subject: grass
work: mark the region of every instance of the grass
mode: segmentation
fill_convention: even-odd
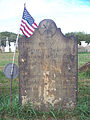
[[[11,63],[12,63],[13,57],[13,53],[0,53],[0,67],[4,67],[6,64]],[[18,53],[16,53],[15,62],[15,64],[18,64]]]
[[[85,52],[83,53],[79,53],[78,56],[78,63],[79,67],[86,63],[86,62],[90,61],[90,52],[86,52],[88,53]]]
[[[88,72],[79,73],[78,76],[78,100],[76,108],[72,111],[62,110],[61,106],[58,110],[54,109],[51,105],[50,108],[51,108],[50,111],[46,112],[45,112],[38,110],[34,109],[33,105],[30,103],[28,103],[23,106],[20,105],[19,101],[18,90],[18,79],[17,77],[14,81],[13,79],[12,102],[11,113],[10,110],[10,80],[5,77],[3,70],[5,65],[11,62],[12,62],[12,58],[13,54],[11,53],[0,53],[0,120],[35,120],[90,120],[90,70],[86,71]],[[79,53],[78,55],[78,59],[79,67],[90,60],[90,53]],[[15,63],[18,64],[17,60],[18,56],[18,52],[16,55]]]

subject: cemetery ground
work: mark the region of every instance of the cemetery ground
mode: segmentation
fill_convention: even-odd
[[[90,120],[90,69],[87,70],[83,72],[79,72],[78,75],[78,100],[77,105],[75,109],[70,111],[66,110],[62,110],[61,106],[58,110],[55,110],[51,105],[51,108],[49,112],[39,111],[34,109],[33,107],[34,106],[29,103],[25,104],[27,105],[21,106],[19,103],[19,82],[17,77],[14,81],[13,79],[12,99],[12,103],[11,112],[10,111],[10,79],[7,79],[4,74],[3,70],[4,70],[5,65],[11,62],[12,62],[13,53],[0,53],[0,120],[35,120]],[[78,67],[80,67],[87,62],[90,61],[90,53],[79,53],[78,56]],[[18,65],[18,53],[16,53],[15,63]]]

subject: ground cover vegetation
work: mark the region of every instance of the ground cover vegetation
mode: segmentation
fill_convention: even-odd
[[[10,79],[7,79],[4,74],[3,70],[4,70],[5,65],[11,62],[12,62],[13,53],[0,53],[0,120],[35,120],[90,120],[90,69],[86,70],[88,71],[80,72],[78,74],[78,100],[76,108],[72,111],[62,110],[61,106],[58,110],[54,109],[51,105],[51,108],[49,112],[40,111],[35,109],[34,108],[32,104],[28,103],[26,105],[22,106],[20,105],[19,100],[19,86],[18,88],[19,82],[17,77],[14,81],[13,79],[12,99],[12,103],[11,112],[10,111]],[[78,56],[78,67],[80,67],[87,62],[90,61],[90,53],[79,53]],[[16,53],[15,63],[18,65],[18,53]]]

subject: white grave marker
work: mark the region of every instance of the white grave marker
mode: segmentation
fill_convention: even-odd
[[[5,52],[9,52],[9,44],[8,37],[6,37],[6,43]]]
[[[14,42],[10,42],[10,46],[11,52],[14,52],[15,50],[15,46]]]

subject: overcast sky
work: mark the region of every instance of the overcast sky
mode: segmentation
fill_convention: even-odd
[[[35,20],[38,25],[40,21],[44,19],[50,19],[54,20],[58,28],[61,28],[61,30],[63,33],[72,32],[84,32],[90,34],[90,0],[0,0],[0,32],[7,31],[11,32],[18,33],[20,25],[23,12],[24,6],[25,1],[26,3],[26,7],[29,12]]]

